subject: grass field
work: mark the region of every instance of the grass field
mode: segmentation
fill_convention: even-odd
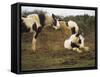
[[[84,51],[81,53],[77,53],[77,52],[65,49],[64,50],[63,44],[65,39],[66,39],[71,35],[65,35],[61,29],[59,30],[55,30],[51,27],[48,27],[44,28],[37,39],[37,48],[36,52],[33,52],[31,48],[32,37],[33,37],[32,33],[21,33],[21,55],[22,53],[21,58],[21,64],[23,72],[25,70],[35,70],[46,69],[50,69],[67,68],[88,67],[94,67],[95,65],[95,39],[94,34],[95,36],[94,32],[90,32],[92,33],[86,35],[85,38],[85,45],[89,47],[91,49],[88,52]]]

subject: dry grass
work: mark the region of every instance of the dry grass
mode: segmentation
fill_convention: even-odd
[[[86,39],[85,44],[90,47],[90,51],[88,52],[78,53],[70,50],[64,49],[63,44],[65,39],[69,37],[70,36],[70,31],[68,31],[69,33],[67,34],[64,33],[62,29],[55,31],[57,30],[55,30],[51,27],[47,27],[45,28],[44,28],[42,32],[39,35],[37,43],[37,48],[36,52],[33,52],[31,48],[32,34],[33,33],[22,33],[21,44],[22,55],[21,60],[22,60],[21,64],[22,66],[22,70],[32,70],[49,69],[65,68],[69,68],[84,67],[91,67],[95,66],[95,40],[93,32],[92,34],[88,34],[86,37],[85,35]]]

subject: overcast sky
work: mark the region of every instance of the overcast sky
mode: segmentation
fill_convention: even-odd
[[[55,15],[66,16],[71,16],[82,15],[87,14],[91,16],[95,16],[95,11],[93,10],[85,10],[71,9],[64,9],[60,8],[62,9],[58,8],[52,8],[40,7],[36,7],[26,6],[22,6],[21,10],[23,11],[21,12],[26,11],[33,11],[37,9],[38,10],[46,11],[47,12],[51,14],[54,13]]]

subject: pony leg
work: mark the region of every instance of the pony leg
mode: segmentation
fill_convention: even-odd
[[[78,51],[76,52],[81,53],[83,51],[78,48],[73,48],[73,51]]]
[[[77,50],[77,52],[80,53],[82,52],[82,49],[81,51],[78,47]]]
[[[37,38],[39,34],[42,30],[43,27],[39,27],[36,32],[35,31],[33,36],[32,43],[32,48],[34,52],[36,49],[36,44]]]
[[[36,38],[33,37],[32,42],[32,50],[35,51],[36,49]]]
[[[36,37],[35,39],[36,32],[34,30],[33,34],[32,43],[32,50],[35,51],[36,49]]]

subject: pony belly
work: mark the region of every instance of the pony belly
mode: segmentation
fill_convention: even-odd
[[[70,40],[65,40],[64,44],[64,48],[71,49],[72,49],[71,44],[69,41]]]

